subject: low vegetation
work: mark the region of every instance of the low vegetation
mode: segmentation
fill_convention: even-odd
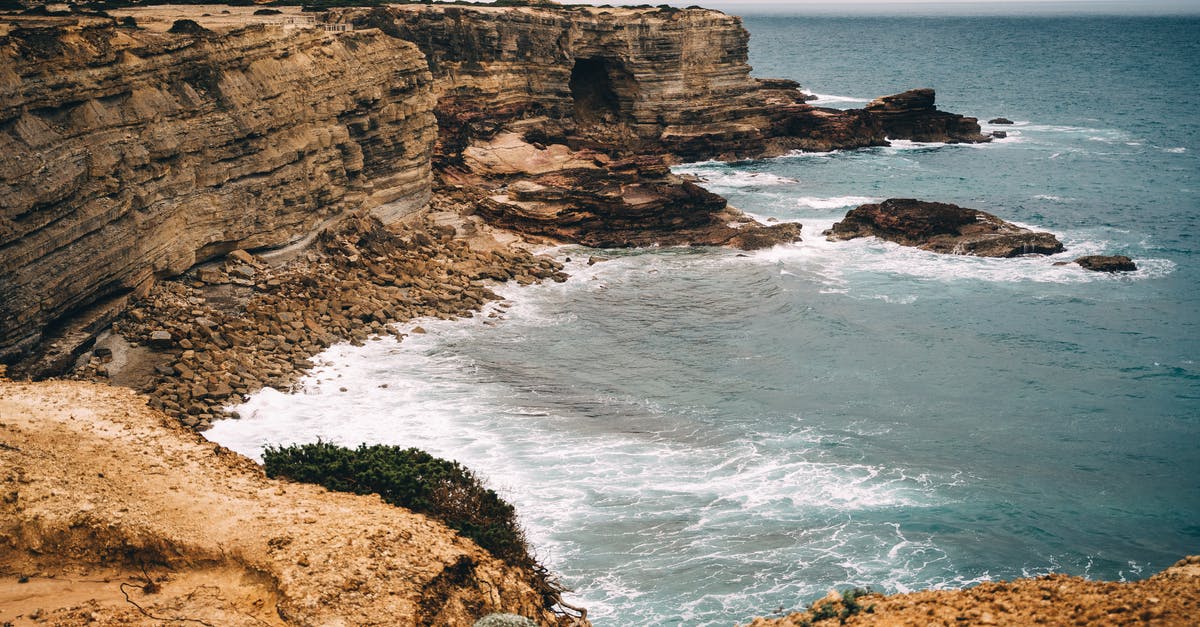
[[[419,449],[380,445],[362,445],[355,449],[320,442],[282,447],[267,447],[262,456],[267,476],[321,485],[331,490],[363,494],[378,494],[385,502],[436,518],[506,563],[532,572],[548,608],[560,603],[561,587],[549,579],[548,572],[531,556],[529,545],[517,521],[515,509],[490,489],[470,470],[456,462],[435,457]]]

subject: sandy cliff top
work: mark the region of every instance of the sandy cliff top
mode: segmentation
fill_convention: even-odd
[[[468,624],[493,611],[515,612],[549,623],[556,619],[542,610],[539,598],[517,572],[432,519],[384,504],[377,498],[327,492],[321,487],[268,480],[254,462],[208,441],[146,406],[145,398],[125,389],[71,382],[0,383],[0,623],[107,624],[162,624],[163,620],[184,618],[215,625],[310,624],[334,625]]]

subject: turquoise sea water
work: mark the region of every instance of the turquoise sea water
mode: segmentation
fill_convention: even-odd
[[[1108,579],[1142,578],[1200,549],[1200,123],[1200,18],[746,18],[756,75],[797,79],[830,106],[860,106],[866,99],[918,86],[936,87],[941,108],[982,118],[1013,118],[1008,138],[983,147],[916,144],[730,164],[711,162],[680,167],[755,216],[804,223],[804,242],[744,256],[725,250],[675,248],[609,252],[613,260],[587,267],[588,249],[558,249],[574,278],[564,284],[503,288],[509,302],[469,321],[423,323],[429,334],[331,349],[297,395],[264,390],[240,409],[245,419],[217,424],[208,437],[253,456],[267,443],[325,440],[407,444],[467,463],[515,503],[543,561],[560,574],[598,625],[724,625],[802,606],[834,587],[865,585],[888,591],[944,587],[1057,571]],[[940,256],[873,241],[826,243],[818,233],[860,202],[899,196],[955,202],[1059,234],[1069,252],[1052,258],[996,260]],[[1119,277],[1052,263],[1091,253],[1129,254],[1142,269]]]

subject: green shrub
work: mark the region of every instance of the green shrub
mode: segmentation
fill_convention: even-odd
[[[318,484],[331,490],[363,494],[378,494],[385,502],[436,518],[475,542],[496,557],[516,567],[530,570],[548,608],[560,602],[561,588],[549,580],[548,573],[530,554],[529,546],[517,521],[515,509],[482,483],[474,473],[456,462],[435,457],[419,449],[365,444],[353,449],[319,441],[314,443],[281,447],[268,446],[262,454],[266,473],[270,478],[283,477],[296,481]]]

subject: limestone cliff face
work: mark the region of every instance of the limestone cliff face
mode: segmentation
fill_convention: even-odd
[[[812,107],[793,81],[752,78],[748,57],[749,35],[738,18],[707,9],[562,7],[454,7],[407,5],[386,8],[333,10],[326,19],[380,28],[393,36],[415,42],[428,57],[439,98],[437,112],[442,123],[440,153],[450,161],[475,139],[489,140],[501,128],[524,130],[531,141],[624,154],[666,153],[675,161],[772,156],[795,150],[826,150],[886,145],[888,137],[934,141],[986,141],[975,119],[935,110],[932,90],[922,90],[876,103],[864,110],[844,111]]]
[[[107,299],[145,287],[153,278],[175,275],[200,262],[239,248],[277,247],[303,238],[332,216],[368,207],[386,221],[426,205],[431,191],[430,154],[436,134],[430,78],[424,58],[414,46],[374,31],[329,35],[318,29],[289,30],[257,24],[227,33],[156,34],[95,21],[15,28],[0,37],[0,361],[11,361],[36,345],[43,329]]]
[[[630,135],[607,137],[608,143],[638,150],[646,145],[677,144],[701,134],[730,145],[749,142],[761,147],[761,129],[769,124],[764,101],[747,62],[748,35],[738,18],[703,9],[610,9],[590,7],[526,8],[401,6],[384,9],[334,11],[329,19],[382,28],[392,35],[415,42],[428,57],[440,95],[439,115],[471,124],[476,113],[486,114],[488,125],[539,116],[572,122],[583,128],[618,125]]]

